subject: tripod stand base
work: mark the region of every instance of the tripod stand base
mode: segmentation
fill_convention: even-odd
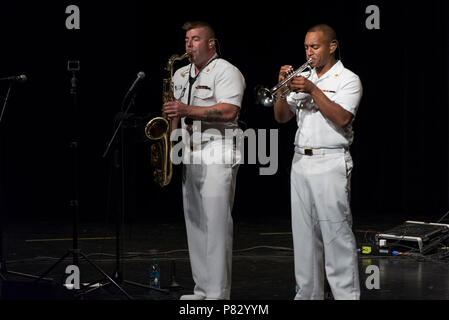
[[[28,278],[33,279],[38,279],[41,277],[34,275],[29,274],[13,271],[7,270],[6,265],[6,264],[2,262],[0,262],[2,267],[1,266],[0,273],[0,279],[3,281],[8,281],[7,277],[5,276],[8,274],[16,276]],[[41,280],[52,282],[50,281],[54,281],[54,279],[48,278],[41,278]]]
[[[89,263],[92,266],[100,273],[112,284],[122,293],[129,299],[132,299],[131,295],[130,295],[108,275],[99,267],[93,262],[82,252],[78,249],[71,249],[63,256],[42,275],[36,279],[36,283],[43,279],[48,274],[58,265],[63,261],[70,255],[74,255],[74,260],[77,261],[79,256]],[[78,297],[98,289],[103,286],[99,286],[87,291],[79,293],[76,296]],[[91,285],[87,285],[88,288]]]
[[[34,279],[38,279],[50,282],[52,282],[55,280],[51,278],[42,278],[39,276],[28,274],[12,271],[8,271],[5,273],[10,274],[17,276],[29,278]]]
[[[97,290],[100,289],[104,288],[112,284],[111,282],[101,283],[103,282],[97,282],[93,284],[85,284],[86,289],[85,290],[81,292],[76,294],[75,297],[79,297],[83,295],[88,294]],[[124,279],[123,283],[147,289],[156,291],[160,293],[166,294],[170,294],[170,290],[166,289],[156,288],[144,285],[136,282],[125,280]]]

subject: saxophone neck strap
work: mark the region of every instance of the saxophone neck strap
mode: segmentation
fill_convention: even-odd
[[[198,72],[198,74],[193,77],[192,76],[191,74],[193,63],[190,65],[189,74],[189,84],[188,101],[188,105],[190,105],[191,101],[191,92],[193,84],[195,83],[198,77],[201,73],[201,71],[205,69],[210,63],[219,58],[219,57],[217,54],[216,56],[209,60],[207,64]]]

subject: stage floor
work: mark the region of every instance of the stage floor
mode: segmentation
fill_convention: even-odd
[[[126,294],[137,300],[177,300],[181,294],[190,293],[193,287],[183,220],[152,223],[140,221],[124,225],[122,235],[123,256],[117,268],[115,230],[115,224],[98,222],[79,222],[79,246],[82,252],[107,275],[112,276],[117,269],[121,271],[124,281],[120,281],[117,286],[110,284],[75,298],[75,290],[68,290],[62,286],[67,276],[64,269],[73,263],[71,254],[46,276],[53,281],[42,281],[36,284],[32,278],[17,275],[10,273],[5,274],[6,281],[2,281],[2,300],[63,299],[104,300],[128,300]],[[292,242],[290,220],[270,217],[258,219],[250,218],[234,219],[234,237],[233,276],[231,300],[292,300],[295,294]],[[359,254],[359,266],[362,300],[449,300],[449,256],[440,252],[426,255],[399,256],[372,254]],[[5,225],[4,236],[4,251],[8,271],[17,272],[39,277],[72,247],[72,222],[63,220],[26,223],[10,222]],[[403,222],[400,218],[374,217],[361,219],[354,216],[354,228],[358,245],[374,244],[375,234],[388,230]],[[169,292],[161,292],[129,283],[130,281],[147,286],[149,281],[149,268],[153,258],[160,260],[162,287]],[[95,283],[106,278],[101,272],[80,257],[80,283]],[[372,274],[368,266],[379,267],[379,288],[370,288],[366,283],[374,283],[368,277]]]

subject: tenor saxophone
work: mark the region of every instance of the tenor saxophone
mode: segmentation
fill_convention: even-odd
[[[153,180],[162,187],[166,186],[171,182],[173,167],[172,169],[171,152],[172,154],[173,143],[170,138],[172,127],[172,121],[162,110],[162,116],[151,119],[145,126],[145,135],[154,142],[151,146],[151,162],[153,170]],[[175,100],[173,89],[173,84],[172,80],[173,76],[173,65],[175,61],[183,60],[192,54],[188,52],[181,56],[177,55],[172,55],[168,61],[166,70],[170,74],[168,78],[163,79],[163,86],[162,99],[164,105],[167,102]]]

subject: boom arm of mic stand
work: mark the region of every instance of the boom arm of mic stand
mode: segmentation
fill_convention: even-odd
[[[4,103],[0,114],[0,124],[1,124],[6,107],[7,102],[9,98],[11,89],[13,85],[13,82],[11,82],[8,89],[7,93],[5,97]]]
[[[115,141],[117,134],[122,126],[123,124],[124,119],[125,119],[128,112],[132,105],[134,105],[135,101],[135,93],[130,100],[128,104],[126,109],[122,115],[122,116],[119,123],[116,128],[111,139],[110,140],[104,153],[102,157],[105,158],[108,154],[111,146],[114,141]],[[125,101],[127,96],[124,97],[126,98],[122,101],[124,102]]]

